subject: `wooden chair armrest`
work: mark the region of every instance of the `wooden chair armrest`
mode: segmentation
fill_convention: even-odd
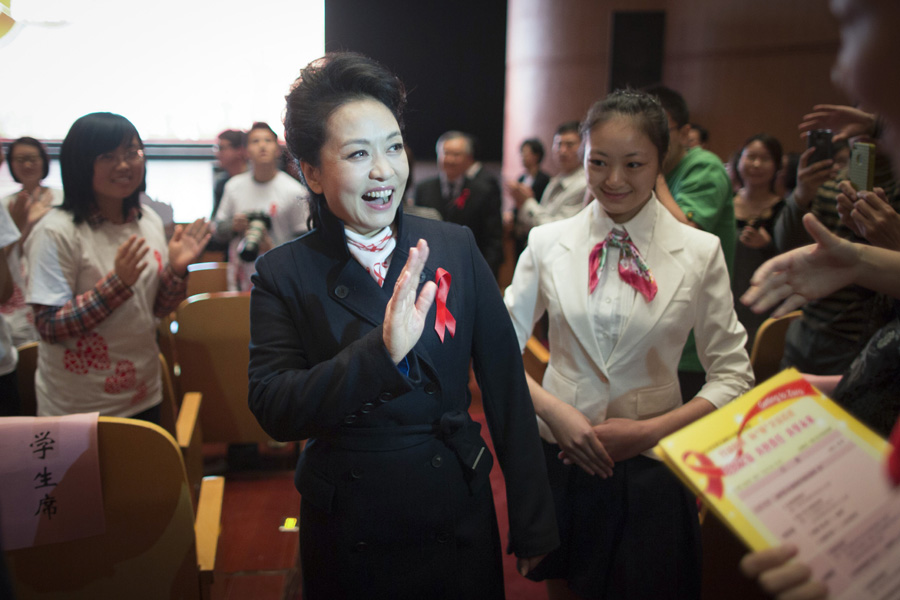
[[[197,508],[198,498],[203,476],[202,430],[199,420],[199,413],[202,401],[202,395],[198,392],[191,392],[184,395],[176,424],[176,440],[181,450],[189,483],[191,487],[191,496],[195,511]]]
[[[224,477],[207,477],[202,480],[199,502],[195,522],[195,531],[197,551],[197,558],[202,582],[211,583],[215,567],[218,542],[220,533],[225,481]]]
[[[531,336],[526,343],[527,350],[531,352],[537,360],[545,364],[549,361],[549,351],[535,336]]]

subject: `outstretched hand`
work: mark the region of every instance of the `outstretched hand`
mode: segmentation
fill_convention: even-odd
[[[803,216],[803,224],[816,243],[787,252],[765,262],[753,275],[750,288],[740,299],[756,313],[761,313],[781,303],[771,316],[780,317],[798,308],[807,302],[827,295],[852,283],[854,279],[856,265],[860,262],[856,245],[831,234],[811,213]]]
[[[393,294],[387,306],[383,328],[383,340],[386,348],[395,364],[399,364],[414,346],[422,334],[427,314],[436,296],[437,286],[433,281],[426,282],[417,298],[416,293],[420,276],[425,265],[429,254],[428,244],[424,239],[420,239],[415,248],[410,248],[409,257],[395,285]]]
[[[844,181],[839,184],[841,192],[837,197],[837,209],[843,223],[857,235],[866,239],[876,246],[893,250],[900,251],[900,215],[891,205],[884,190],[878,186],[872,191],[856,191],[849,181]]]

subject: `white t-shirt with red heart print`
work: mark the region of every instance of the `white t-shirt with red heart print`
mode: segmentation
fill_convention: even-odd
[[[132,288],[134,294],[91,331],[81,336],[51,344],[41,339],[35,385],[39,416],[52,416],[96,411],[105,416],[130,417],[154,406],[162,400],[156,332],[157,320],[152,311],[162,271],[168,262],[167,245],[161,220],[150,208],[142,207],[142,219],[123,224],[104,222],[96,229],[85,223],[75,224],[70,213],[55,209],[40,221],[26,242],[30,271],[27,299],[29,303],[50,306],[60,306],[91,289],[113,269],[117,248],[132,235],[145,238],[149,250],[144,260],[148,264]]]

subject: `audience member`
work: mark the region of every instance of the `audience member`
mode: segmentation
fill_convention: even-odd
[[[517,209],[515,231],[517,237],[527,239],[528,233],[535,226],[571,217],[581,211],[585,204],[586,185],[582,160],[580,125],[579,121],[568,121],[558,127],[553,139],[552,152],[559,172],[552,177],[541,195],[530,186],[517,182],[508,185],[509,191],[516,203]]]
[[[782,367],[794,366],[802,372],[817,375],[838,375],[845,371],[875,331],[887,322],[892,312],[891,306],[881,296],[866,288],[853,285],[802,306],[802,317],[791,322],[786,335]],[[847,170],[838,170],[832,158],[808,165],[813,148],[801,153],[797,174],[797,185],[776,221],[773,238],[778,251],[782,252],[808,244],[811,240],[802,223],[802,216],[810,212],[826,227],[841,237],[855,241],[865,241],[841,223],[837,201],[841,183],[847,176]],[[826,124],[839,123],[840,118],[848,119],[846,126],[853,131],[874,133],[875,115],[854,109],[829,114],[828,120],[814,116],[821,111],[807,114],[799,126],[803,132]],[[876,156],[875,183],[892,191],[895,185],[889,162],[882,153]],[[834,127],[835,135],[840,140],[847,140],[841,134],[844,127]]]
[[[467,226],[472,230],[478,246],[496,279],[503,260],[501,202],[499,190],[492,185],[467,177],[466,172],[473,162],[473,149],[471,136],[458,131],[448,131],[440,136],[436,145],[439,175],[422,181],[417,185],[415,193],[415,205],[436,209],[445,221]]]
[[[687,148],[700,147],[704,149],[708,149],[709,133],[705,128],[696,123],[692,123],[689,130],[686,144]]]
[[[54,206],[60,205],[63,199],[62,190],[44,187],[41,183],[49,173],[50,161],[45,147],[36,138],[22,137],[11,143],[8,150],[10,169],[13,179],[22,185],[21,190],[1,199],[2,208],[8,210],[21,236],[17,245],[10,249],[7,256],[8,267],[12,277],[13,289],[12,297],[0,305],[0,311],[12,329],[13,344],[18,345],[39,340],[31,308],[25,302],[25,284],[27,277],[27,265],[24,259],[23,245],[35,224]]]
[[[593,105],[583,124],[587,181],[595,200],[573,218],[534,228],[504,297],[523,350],[537,319],[546,309],[550,322],[550,361],[541,384],[527,376],[544,444],[544,453],[554,494],[562,544],[537,567],[533,578],[547,579],[550,598],[700,598],[700,536],[696,499],[651,452],[661,438],[734,399],[752,386],[753,378],[744,344],[747,337],[735,314],[728,273],[719,242],[713,235],[684,226],[659,204],[653,191],[668,147],[669,125],[659,100],[643,92],[620,91]],[[675,372],[685,341],[693,327],[710,378],[696,396],[682,399]]]
[[[222,199],[227,181],[234,176],[245,172],[249,169],[247,150],[247,134],[239,130],[228,129],[223,131],[218,135],[214,153],[221,171],[215,178],[213,192],[214,196],[211,218],[214,218]]]
[[[12,334],[12,329],[4,314],[0,314],[0,417],[9,416],[19,416],[20,406],[16,369],[18,361],[18,355]],[[13,220],[7,211],[0,209],[0,302],[6,302],[12,297],[14,289],[14,281],[7,262],[5,258],[11,253],[16,251],[20,234]],[[0,154],[0,164],[2,164],[2,154]]]
[[[34,308],[37,328],[41,336],[35,385],[39,416],[51,416],[97,411],[103,415],[141,418],[159,423],[159,405],[162,400],[155,320],[170,313],[185,296],[187,266],[199,255],[209,238],[208,223],[200,219],[185,227],[178,226],[167,245],[159,216],[138,204],[144,181],[143,143],[134,126],[124,117],[109,113],[92,113],[76,120],[61,145],[60,164],[65,195],[61,207],[52,211],[38,223],[25,243],[29,272],[27,300]]]
[[[785,314],[801,305],[805,300],[822,297],[850,284],[868,286],[899,299],[900,254],[879,248],[850,244],[828,234],[825,227],[817,227],[814,216],[803,216],[804,223],[818,244],[777,257],[762,267],[755,282],[761,286],[745,299],[749,303],[759,300],[761,310],[773,306],[783,298],[788,298],[773,314]],[[900,88],[894,79],[883,75],[893,71],[900,48],[900,38],[896,35],[895,26],[900,20],[900,4],[889,0],[850,0],[831,4],[841,30],[841,48],[831,77],[852,97],[858,99],[863,106],[883,116],[887,130],[896,132],[900,126]],[[792,560],[797,549],[788,545],[748,555],[741,565],[747,575],[758,579],[766,591],[782,600],[802,597],[810,600],[827,597],[828,590],[821,582],[811,580],[809,566]],[[894,485],[900,484],[900,423],[891,436],[892,448],[888,463],[888,473]],[[890,134],[887,138],[894,168],[900,168],[900,143]],[[844,125],[828,127],[843,134],[861,124],[841,118]],[[897,383],[885,388],[888,395],[896,397]],[[787,285],[789,277],[798,280]]]
[[[304,598],[504,598],[501,551],[489,477],[493,460],[468,412],[470,364],[480,382],[488,422],[506,480],[510,528],[509,551],[515,553],[524,575],[559,543],[535,422],[514,333],[490,270],[480,254],[471,231],[458,226],[404,215],[400,208],[408,170],[400,120],[406,95],[402,83],[381,65],[357,54],[330,54],[304,68],[288,96],[285,122],[286,138],[310,191],[314,230],[260,258],[251,297],[250,406],[264,428],[277,440],[309,439],[297,466],[296,484],[300,494],[300,555]]]
[[[250,290],[250,278],[255,269],[254,264],[257,256],[280,244],[287,242],[306,230],[309,211],[306,192],[298,181],[278,168],[278,160],[281,150],[275,133],[267,123],[258,122],[253,124],[247,136],[247,150],[251,167],[249,171],[235,175],[227,182],[221,203],[215,217],[217,240],[229,243],[227,276],[229,290]]]
[[[773,136],[763,133],[750,137],[742,146],[737,163],[736,173],[741,186],[733,201],[738,239],[736,246],[731,288],[734,298],[739,298],[749,288],[751,276],[761,264],[778,253],[772,238],[773,225],[784,204],[784,199],[775,192],[776,175],[782,162],[782,148],[780,142]],[[752,312],[740,302],[735,302],[738,318],[748,333],[747,350],[751,350],[756,331],[769,314]]]
[[[713,153],[698,147],[687,148],[687,139],[690,129],[688,105],[678,92],[663,86],[654,86],[645,91],[658,97],[666,112],[670,129],[669,146],[656,187],[656,192],[660,201],[678,220],[691,226],[713,234],[719,238],[729,273],[732,269],[736,244],[736,236],[733,203],[733,188],[721,160]],[[705,383],[705,372],[697,354],[695,337],[691,335],[688,339],[678,369],[683,398],[693,398]]]
[[[540,199],[550,180],[549,175],[542,170],[541,166],[544,156],[544,148],[542,142],[536,138],[528,138],[520,145],[520,154],[523,167],[525,172],[517,179],[517,183],[521,184],[526,187],[525,194],[529,197]],[[519,210],[516,206],[513,211],[512,223],[515,248],[515,257],[518,258],[527,243],[527,229],[521,225],[518,216]]]

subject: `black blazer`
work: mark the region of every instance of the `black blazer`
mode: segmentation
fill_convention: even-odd
[[[539,170],[535,176],[531,186],[536,202],[541,202],[544,191],[549,183],[550,179],[549,175],[541,170]],[[518,178],[518,182],[523,182],[525,178],[524,174]]]
[[[301,554],[306,589],[311,597],[478,598],[502,597],[502,575],[488,473],[492,459],[467,411],[469,404],[468,378],[470,360],[480,383],[487,420],[506,480],[510,526],[509,549],[522,557],[546,553],[559,543],[542,451],[515,333],[498,289],[468,230],[451,224],[397,214],[397,245],[382,289],[348,252],[341,222],[323,208],[319,228],[260,257],[251,297],[250,407],[265,430],[277,440],[310,439],[297,466],[296,483],[301,495]],[[456,321],[455,336],[446,331],[443,344],[434,329],[436,306],[431,307],[422,337],[407,357],[408,377],[393,364],[382,341],[382,324],[387,302],[412,246],[422,237],[429,242],[430,254],[421,281],[434,280],[438,267],[452,274],[447,306]]]
[[[421,181],[417,186],[415,192],[415,205],[437,209],[441,213],[443,220],[469,227],[473,232],[477,245],[495,278],[503,261],[501,198],[499,189],[484,182],[465,178],[462,194],[467,194],[464,202],[446,201],[442,195],[439,176]]]

